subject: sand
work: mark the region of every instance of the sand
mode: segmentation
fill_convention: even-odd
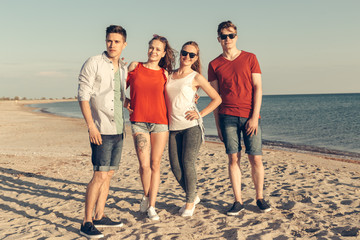
[[[243,154],[242,164],[243,182],[243,198],[246,208],[239,216],[231,217],[225,214],[234,201],[227,171],[227,161],[222,144],[207,142],[201,148],[197,163],[198,179],[198,191],[202,201],[197,205],[193,218],[184,218],[178,215],[178,211],[184,200],[184,195],[171,172],[166,148],[161,165],[161,182],[156,206],[161,221],[152,222],[139,212],[139,201],[142,195],[141,185],[138,173],[138,163],[128,127],[120,169],[113,178],[105,212],[109,217],[125,222],[122,228],[99,228],[105,235],[105,239],[276,239],[359,239],[360,219],[360,164],[344,162],[324,156],[286,151],[265,149],[263,158],[265,167],[265,195],[274,210],[263,214],[257,209],[254,198],[255,194],[251,178],[247,157]],[[0,191],[0,239],[87,239],[78,235],[84,212],[84,197],[86,186],[92,175],[88,137],[84,120],[67,118],[34,112],[23,105],[44,101],[0,101],[0,170],[1,174]]]

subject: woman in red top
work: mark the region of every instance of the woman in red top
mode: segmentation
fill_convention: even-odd
[[[165,86],[169,72],[171,73],[175,64],[175,58],[173,49],[170,46],[166,38],[156,35],[149,41],[148,55],[148,59],[146,63],[136,62],[132,62],[129,66],[129,72],[126,86],[130,86],[130,96],[131,100],[126,102],[125,106],[129,111],[133,137],[136,150],[140,166],[139,170],[143,188],[144,194],[140,204],[140,212],[147,212],[149,218],[153,220],[160,220],[155,210],[155,203],[160,181],[160,163],[162,155],[168,139],[168,123],[165,99]]]

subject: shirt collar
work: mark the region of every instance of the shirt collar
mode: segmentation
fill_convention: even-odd
[[[103,59],[108,63],[111,63],[111,61],[107,56],[106,52],[105,50],[102,54]],[[124,62],[121,60],[121,57],[119,60],[119,65],[121,65],[121,67],[125,67],[126,66]]]

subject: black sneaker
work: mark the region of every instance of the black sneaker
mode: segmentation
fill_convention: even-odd
[[[85,224],[83,225],[81,225],[80,232],[80,234],[87,237],[91,239],[101,238],[105,236],[98,230],[96,228],[93,224],[92,222],[85,222]]]
[[[121,222],[115,222],[113,221],[109,218],[105,216],[102,219],[98,220],[93,220],[93,222],[94,226],[99,227],[122,227],[123,225],[123,223]]]
[[[240,212],[244,209],[244,205],[237,201],[236,203],[235,201],[232,207],[227,213],[227,215],[233,216],[238,215],[239,215]]]
[[[262,212],[267,212],[271,211],[271,207],[268,205],[264,199],[258,199],[256,203],[259,208]]]

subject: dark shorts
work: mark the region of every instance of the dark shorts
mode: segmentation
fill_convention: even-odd
[[[123,134],[116,135],[101,135],[102,139],[102,145],[98,145],[91,143],[92,155],[92,162],[94,171],[103,171],[107,172],[111,170],[117,170],[119,167],[119,163],[120,163],[123,144]]]
[[[247,136],[245,126],[249,118],[245,118],[223,114],[219,114],[219,118],[220,126],[227,154],[231,154],[240,152],[242,148],[241,145],[241,133],[242,133],[246,150],[245,153],[252,155],[262,155],[262,136],[260,122],[259,118],[259,124],[258,128],[257,135]]]

